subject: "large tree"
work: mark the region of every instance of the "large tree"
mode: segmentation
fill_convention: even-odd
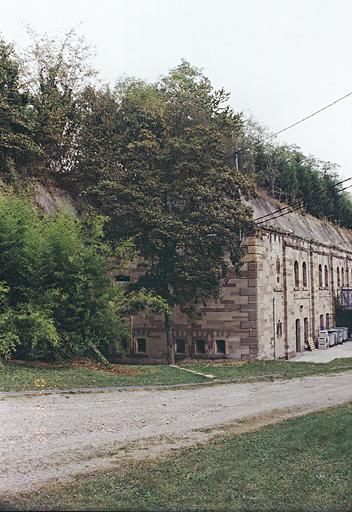
[[[251,226],[251,211],[241,200],[253,192],[252,182],[232,166],[231,151],[243,134],[243,119],[228,107],[226,92],[214,90],[208,79],[197,69],[192,67],[185,61],[163,79],[152,85],[134,80],[120,83],[115,91],[87,91],[86,115],[80,141],[81,155],[76,171],[78,185],[83,195],[101,211],[109,216],[107,236],[117,241],[132,237],[138,252],[146,262],[146,271],[136,285],[152,291],[165,300],[169,307],[165,312],[165,325],[169,361],[174,362],[174,345],[172,331],[172,311],[176,305],[189,312],[192,304],[219,295],[221,281],[226,275],[231,265],[239,266],[241,255],[241,234]]]
[[[17,170],[22,171],[27,168],[28,164],[40,153],[40,147],[35,143],[34,132],[34,127],[32,117],[32,107],[29,100],[28,90],[21,84],[19,59],[15,52],[13,47],[0,38],[0,174],[6,179]]]

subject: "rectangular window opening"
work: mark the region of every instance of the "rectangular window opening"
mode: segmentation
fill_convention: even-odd
[[[146,353],[146,339],[144,338],[137,338],[137,352],[140,353]]]
[[[195,353],[198,354],[205,354],[205,340],[201,339],[197,339],[199,340],[195,340]]]
[[[216,340],[216,353],[219,354],[225,355],[226,353],[226,345],[224,340]]]
[[[185,340],[183,339],[176,339],[176,353],[179,354],[185,354]]]
[[[130,276],[128,275],[116,275],[114,278],[115,282],[130,282]]]

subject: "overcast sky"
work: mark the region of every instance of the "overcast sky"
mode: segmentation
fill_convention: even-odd
[[[352,2],[348,0],[98,0],[2,0],[1,5],[0,32],[6,39],[21,47],[27,43],[26,24],[40,32],[46,32],[53,35],[74,27],[96,48],[95,65],[104,80],[113,82],[122,75],[130,75],[150,80],[154,80],[179,63],[183,57],[202,69],[216,87],[223,87],[231,93],[231,104],[237,110],[250,114],[272,131],[278,130],[352,90]],[[299,145],[304,152],[339,164],[341,175],[352,176],[351,148],[352,144],[352,96],[329,110],[282,135],[279,140]]]

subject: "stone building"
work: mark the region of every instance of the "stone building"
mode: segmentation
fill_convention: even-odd
[[[174,335],[176,339],[176,358],[210,358],[263,359],[292,358],[297,352],[303,351],[308,336],[316,339],[320,329],[334,326],[334,299],[342,287],[348,287],[350,280],[350,267],[352,259],[352,232],[298,211],[259,224],[256,235],[243,239],[244,254],[240,275],[230,274],[228,280],[222,284],[222,299],[198,307],[195,317],[191,319],[177,311],[174,316]],[[138,315],[131,319],[132,336],[130,350],[132,356],[148,361],[166,360],[166,341],[162,317],[157,315]],[[259,197],[251,202],[254,212],[254,218],[262,217],[283,206],[265,194],[260,192]],[[144,270],[141,262],[132,273],[134,279]]]

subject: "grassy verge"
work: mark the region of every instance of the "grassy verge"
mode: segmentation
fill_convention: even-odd
[[[28,366],[24,366],[13,363],[5,363],[4,368],[0,369],[0,391],[8,391],[61,388],[97,387],[120,386],[132,386],[161,385],[191,383],[204,382],[205,378],[188,373],[179,371],[166,365],[155,365],[132,367],[132,374],[116,374],[98,370],[77,366],[62,366],[54,367],[52,366],[44,367],[40,365]]]
[[[82,366],[46,366],[40,365],[24,366],[13,363],[6,363],[2,369],[0,366],[0,391],[14,391],[38,389],[93,387],[165,385],[210,382],[205,377],[182,371],[163,365],[130,366],[122,365],[115,369],[121,373],[113,373]],[[181,365],[186,368],[213,375],[218,379],[245,382],[279,379],[287,379],[313,375],[336,373],[352,370],[352,358],[338,359],[326,364],[300,363],[292,363],[288,361],[257,361],[241,365],[225,363],[207,362]]]
[[[174,456],[151,462],[146,461],[121,467],[116,471],[93,477],[76,478],[70,485],[50,488],[19,498],[12,506],[22,510],[143,510],[188,511],[194,510],[261,511],[281,512],[290,511],[342,511],[352,510],[352,492],[351,488],[352,470],[351,462],[352,450],[352,404],[324,412],[290,420],[276,426],[265,427],[260,431],[222,439],[205,446],[179,451]]]
[[[284,360],[270,361],[256,361],[244,364],[232,364],[226,361],[222,362],[199,362],[192,364],[180,365],[196,371],[214,375],[218,379],[235,379],[240,381],[257,380],[284,379],[295,378],[303,376],[324,374],[340,372],[352,370],[352,358],[340,358],[327,363],[292,362]]]

